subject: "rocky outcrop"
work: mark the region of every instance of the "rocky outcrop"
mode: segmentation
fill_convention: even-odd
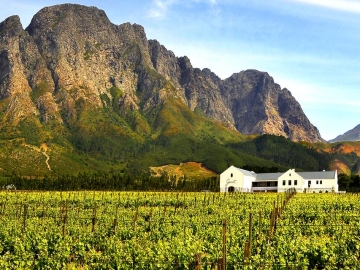
[[[323,141],[318,130],[311,124],[298,103],[287,89],[281,89],[267,73],[254,70],[249,70],[234,74],[230,78],[223,80],[208,69],[193,68],[188,57],[178,57],[155,40],[147,40],[144,29],[139,25],[126,23],[119,25],[111,24],[104,11],[96,8],[70,4],[64,4],[44,8],[34,16],[29,26],[24,30],[17,16],[10,17],[0,24],[0,101],[6,102],[4,117],[16,122],[31,115],[38,117],[39,121],[44,123],[55,120],[59,125],[75,118],[79,112],[79,104],[85,103],[87,107],[97,108],[112,107],[120,114],[126,115],[130,112],[137,111],[144,115],[169,99],[177,99],[193,111],[205,115],[229,128],[245,134],[271,134],[282,135],[295,141],[302,140],[312,142]]]
[[[322,141],[319,131],[310,122],[302,110],[300,105],[286,88],[282,89],[274,81],[266,72],[260,72],[256,70],[248,70],[234,74],[220,84],[220,88],[222,96],[233,114],[236,128],[242,133],[247,134],[268,134],[281,135],[296,141],[302,141],[317,142]]]

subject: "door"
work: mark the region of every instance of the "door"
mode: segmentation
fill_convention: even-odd
[[[235,192],[235,187],[231,186],[229,187],[228,188],[228,192]]]

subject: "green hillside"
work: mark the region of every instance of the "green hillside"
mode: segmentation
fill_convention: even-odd
[[[333,159],[338,158],[351,167],[358,163],[358,159],[353,154],[339,153],[328,153],[311,144],[295,143],[282,137],[269,135],[247,137],[225,127],[211,120],[200,113],[193,112],[179,100],[175,98],[169,98],[160,105],[147,111],[136,111],[124,112],[116,106],[106,106],[101,109],[95,109],[88,107],[84,101],[77,101],[75,112],[62,112],[64,125],[50,121],[45,124],[36,117],[26,118],[15,126],[10,123],[2,123],[0,139],[0,175],[4,176],[16,173],[25,176],[41,176],[47,174],[77,174],[81,172],[94,172],[98,171],[113,172],[120,172],[125,170],[136,174],[147,170],[151,166],[160,166],[170,164],[179,164],[185,162],[200,162],[207,168],[217,173],[221,172],[231,165],[250,169],[258,172],[265,171],[283,171],[291,167],[301,170],[328,170]]]

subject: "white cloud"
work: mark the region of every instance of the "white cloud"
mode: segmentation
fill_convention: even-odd
[[[291,0],[289,1],[305,3],[306,4],[319,6],[336,10],[338,10],[352,13],[356,13],[360,14],[360,3],[359,1],[339,0],[315,0],[317,1],[311,0]]]
[[[195,2],[202,2],[209,3],[211,5],[216,5],[217,4],[217,0],[192,0]]]
[[[201,3],[203,2],[210,5],[212,7],[213,7],[217,4],[217,0],[182,0],[184,1],[178,0],[153,0],[152,5],[154,6],[149,10],[148,15],[151,18],[161,18],[166,17],[168,13],[172,6],[177,5],[190,5],[194,3]]]
[[[148,16],[154,18],[160,18],[166,16],[169,6],[172,6],[170,5],[174,4],[175,0],[154,0],[153,3],[154,7],[152,7],[149,11]]]

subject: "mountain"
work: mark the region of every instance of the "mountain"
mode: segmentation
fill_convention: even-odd
[[[255,70],[241,71],[224,80],[208,69],[201,70],[193,67],[188,56],[178,57],[155,40],[148,40],[142,26],[128,23],[117,25],[111,24],[104,11],[95,8],[71,4],[64,4],[44,8],[35,15],[27,28],[23,29],[18,16],[13,16],[0,23],[0,172],[20,171],[30,175],[51,172],[76,172],[85,170],[133,168],[191,161],[198,161],[218,172],[234,161],[239,165],[289,166],[248,153],[242,147],[235,149],[231,147],[252,138],[243,135],[264,134],[280,135],[294,141],[323,142],[319,132],[310,122],[289,90],[280,87],[268,73]]]
[[[340,135],[333,139],[328,142],[330,142],[334,143],[335,142],[354,141],[360,141],[360,124],[354,128],[348,131],[341,135]]]

